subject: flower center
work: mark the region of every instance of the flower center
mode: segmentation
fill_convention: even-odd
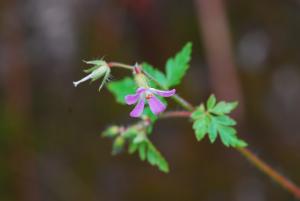
[[[153,97],[153,94],[149,93],[145,95],[147,96],[145,98],[148,100]]]

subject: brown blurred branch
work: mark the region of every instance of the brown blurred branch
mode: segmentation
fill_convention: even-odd
[[[235,67],[232,50],[230,34],[228,27],[224,5],[222,0],[195,0],[198,17],[199,26],[203,35],[203,40],[205,47],[207,58],[208,66],[209,64],[211,82],[214,93],[221,99],[228,100],[239,100],[239,107],[237,111],[238,117],[242,117],[244,112],[244,103],[241,91],[236,68]]]

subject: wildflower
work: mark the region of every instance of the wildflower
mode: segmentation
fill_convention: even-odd
[[[146,76],[144,75],[136,63],[135,69],[134,67],[135,80],[139,88],[137,89],[135,94],[127,95],[125,98],[125,102],[129,105],[131,105],[137,103],[134,109],[131,111],[130,116],[133,117],[140,117],[142,114],[144,109],[145,103],[146,101],[149,105],[150,109],[151,110],[153,114],[157,115],[162,112],[166,109],[166,107],[155,95],[161,96],[164,97],[168,97],[172,96],[176,93],[176,89],[169,90],[163,91],[165,90],[158,90],[154,88],[149,87]]]
[[[88,61],[85,63],[89,64],[93,64],[94,66],[89,69],[88,69],[83,72],[89,73],[89,74],[80,80],[73,83],[76,88],[79,84],[88,80],[95,81],[104,76],[104,77],[99,88],[99,92],[109,78],[111,69],[110,68],[106,62],[102,60],[95,60],[93,61]]]
[[[125,98],[126,104],[131,105],[137,103],[134,109],[131,111],[130,116],[133,117],[140,117],[142,114],[144,109],[145,103],[145,101],[147,101],[149,105],[151,111],[156,115],[157,115],[162,112],[166,109],[166,106],[154,95],[156,95],[164,97],[169,97],[174,95],[176,91],[175,89],[169,90],[167,91],[159,90],[152,88],[143,88],[141,87],[136,90],[136,93],[131,95],[127,95]]]

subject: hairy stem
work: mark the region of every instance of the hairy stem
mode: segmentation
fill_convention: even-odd
[[[236,150],[258,169],[264,173],[281,186],[288,191],[293,194],[296,198],[300,199],[300,188],[288,179],[275,170],[265,162],[254,154],[253,152],[246,148],[235,148]],[[173,98],[177,103],[187,110],[188,111],[174,111],[166,112],[160,115],[159,117],[163,119],[166,118],[183,117],[187,117],[189,118],[191,114],[194,110],[194,106],[187,101],[183,98],[176,94]],[[118,67],[128,69],[133,71],[134,67],[126,64],[115,62],[110,62],[108,65],[111,67]],[[150,79],[154,81],[156,85],[160,87],[162,89],[166,90],[167,88],[161,84],[152,76],[147,73],[148,72],[143,71],[144,74]]]

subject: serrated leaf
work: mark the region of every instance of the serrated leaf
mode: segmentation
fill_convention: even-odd
[[[224,126],[220,126],[219,125],[218,130],[220,134],[221,139],[224,145],[228,147],[233,144],[232,141],[235,136],[236,132],[235,129],[234,129],[230,127]]]
[[[210,122],[209,126],[208,127],[208,135],[211,143],[214,143],[217,137],[217,126],[218,128],[217,124],[213,118]]]
[[[233,138],[233,145],[231,146],[236,147],[245,147],[249,145],[244,141],[240,139],[237,138],[237,136],[234,140]]]
[[[236,130],[232,126],[236,125],[236,122],[226,114],[230,112],[237,106],[236,102],[227,103],[223,101],[218,103],[213,95],[211,95],[206,103],[207,108],[206,110],[203,104],[198,107],[192,114],[191,117],[194,122],[193,125],[193,129],[195,130],[195,134],[198,141],[202,140],[207,133],[211,143],[214,143],[219,133],[219,135],[221,140],[224,145],[228,147],[243,147],[247,146],[247,143],[240,139],[236,135]]]
[[[219,116],[213,117],[215,120],[216,121],[220,124],[227,126],[232,126],[236,125],[236,121],[229,117],[230,116],[224,115]]]
[[[199,129],[195,130],[196,138],[199,142],[200,141],[204,138],[206,133],[207,133],[207,131],[206,127],[200,127],[202,128],[197,128]]]
[[[201,117],[205,114],[205,110],[204,105],[199,106],[201,107],[197,107],[197,109],[192,113],[191,118],[195,120],[200,118]]]
[[[123,79],[118,81],[114,81],[107,84],[108,90],[113,93],[115,97],[117,102],[123,104],[125,104],[125,100],[124,100],[126,95],[130,94],[134,94],[136,89],[137,88],[135,83],[134,80],[128,77],[127,77]]]
[[[202,116],[194,122],[193,127],[194,131],[195,129],[196,139],[199,141],[203,139],[205,135],[208,131],[208,127],[211,120],[210,119],[208,115],[204,115]]]
[[[212,109],[209,111],[215,114],[221,115],[223,114],[227,114],[229,113],[237,107],[238,103],[239,102],[226,102],[222,101],[220,102]]]
[[[213,95],[211,95],[207,101],[207,108],[209,111],[215,106],[216,102],[216,97]]]
[[[192,43],[188,42],[182,49],[180,52],[178,52],[174,58],[171,58],[167,60],[166,67],[167,87],[175,86],[176,85],[180,84],[181,80],[184,76],[186,72],[189,67],[189,62],[191,57],[192,47]]]
[[[142,66],[143,71],[144,71],[149,75],[152,77],[162,85],[165,87],[167,87],[167,79],[163,72],[162,72],[159,70],[155,68],[149,64],[147,63],[143,63]],[[150,85],[153,87],[156,87],[156,85],[153,81],[149,80],[151,81]]]
[[[147,158],[149,163],[153,165],[156,165],[161,171],[166,173],[169,172],[169,167],[167,162],[161,154],[149,140],[148,143],[148,149]]]
[[[140,159],[144,161],[146,158],[146,150],[147,146],[146,148],[146,143],[140,143],[138,148],[139,152]]]
[[[220,126],[222,127],[219,127],[220,136],[222,141],[225,146],[230,147],[228,146],[237,147],[243,147],[247,146],[247,143],[240,139],[236,136],[236,130],[230,127],[224,126]]]

